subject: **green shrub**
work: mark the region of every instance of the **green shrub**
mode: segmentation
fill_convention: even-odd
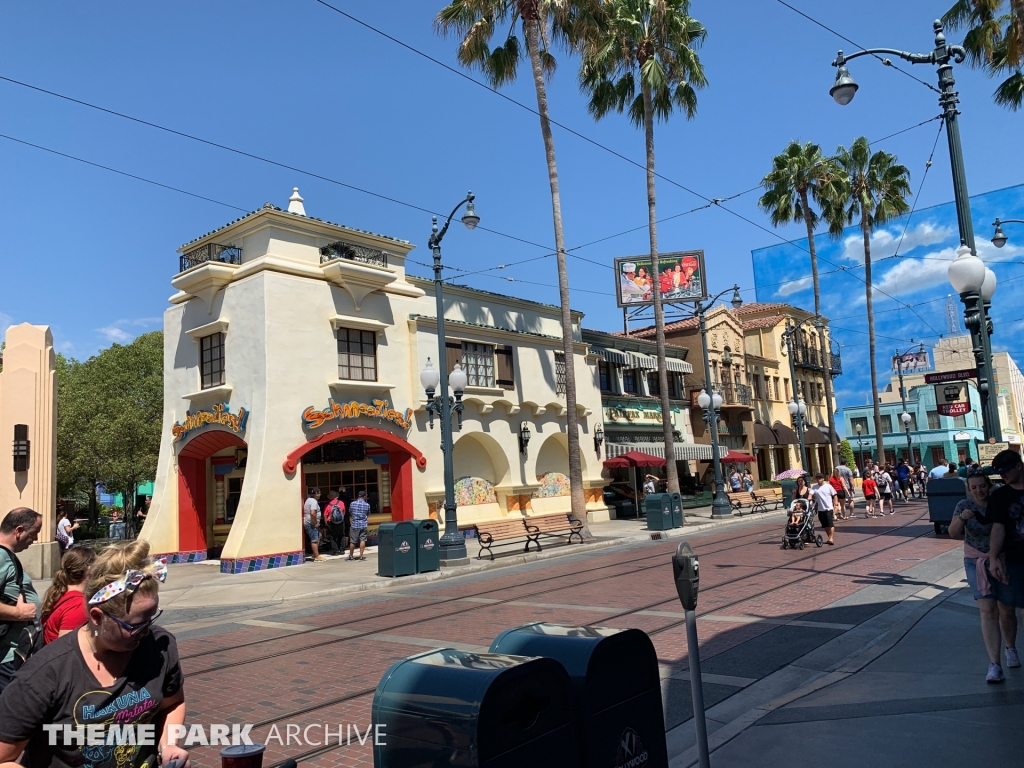
[[[759,488],[769,488],[782,487],[781,481],[769,480],[763,480],[759,482]]]

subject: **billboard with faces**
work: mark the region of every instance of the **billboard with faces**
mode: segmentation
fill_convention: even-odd
[[[653,305],[654,282],[657,280],[662,300],[667,303],[702,301],[708,297],[703,250],[659,254],[657,268],[653,268],[650,256],[616,258],[614,263],[617,302],[619,307],[637,307]]]

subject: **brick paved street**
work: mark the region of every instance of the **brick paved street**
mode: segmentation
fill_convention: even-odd
[[[677,539],[631,544],[488,571],[437,582],[338,595],[335,599],[295,599],[249,612],[254,618],[239,617],[240,605],[221,607],[225,618],[218,623],[215,610],[196,620],[193,611],[167,609],[161,622],[177,634],[185,674],[189,723],[254,723],[253,740],[265,740],[275,727],[284,740],[289,725],[369,723],[372,693],[383,672],[396,660],[438,646],[483,651],[501,630],[535,621],[641,628],[652,636],[662,669],[666,724],[669,733],[692,717],[683,612],[676,597],[669,558]],[[958,548],[957,542],[935,537],[923,503],[912,502],[885,519],[848,521],[838,526],[835,547],[781,550],[782,520],[755,520],[693,536],[691,541],[701,560],[702,577],[698,615],[706,704],[709,709],[883,612],[931,583],[912,574],[915,569]],[[289,745],[270,740],[264,765],[269,768],[290,756],[309,766],[371,765],[372,755],[368,744],[321,750],[293,740]],[[194,756],[200,766],[217,765],[216,747],[196,747]],[[867,587],[883,591],[869,602],[855,599]],[[338,560],[328,565],[301,568],[342,568],[354,566]]]

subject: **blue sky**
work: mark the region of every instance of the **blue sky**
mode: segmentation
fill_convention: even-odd
[[[115,0],[105,3],[5,3],[0,10],[0,75],[196,135],[435,211],[448,211],[471,187],[483,225],[513,237],[454,229],[445,240],[445,261],[474,271],[548,254],[553,241],[545,166],[537,117],[310,0],[143,3]],[[236,217],[240,211],[110,173],[0,138],[0,320],[51,324],[59,350],[80,357],[159,326],[177,264],[177,246]],[[836,50],[855,48],[772,0],[693,1],[693,13],[710,31],[702,56],[710,82],[692,122],[678,116],[656,130],[658,168],[665,176],[708,197],[723,198],[754,188],[789,139],[815,140],[828,150],[862,135],[877,139],[938,115],[934,92],[876,61],[861,59],[850,66],[862,88],[852,105],[840,109],[828,96]],[[269,201],[284,207],[292,187],[299,186],[311,215],[410,240],[419,246],[412,258],[426,262],[429,214],[201,144],[0,80],[0,133],[109,166],[250,211]],[[629,234],[576,250],[569,262],[574,307],[586,312],[585,324],[610,331],[622,326],[612,295],[612,257],[646,252],[644,171],[556,127],[567,239],[570,248],[633,228]],[[773,232],[750,192],[725,204],[753,225],[717,207],[672,219],[659,228],[661,250],[704,249],[713,292],[739,282],[752,299],[751,250],[803,235],[799,226]],[[978,72],[957,68],[967,171],[973,193],[1013,186],[1021,181],[1016,145],[1024,118],[990,103],[994,83]],[[794,0],[794,4],[861,44],[930,51],[932,22],[951,2],[861,0],[855,7],[837,0]],[[619,115],[594,123],[576,86],[576,61],[564,56],[549,90],[554,119],[642,164],[643,135]],[[408,0],[371,3],[337,0],[338,7],[453,66],[455,41],[436,37],[431,21],[442,3]],[[555,302],[555,263],[551,257],[463,279],[469,285]],[[912,168],[916,188],[935,139],[935,122],[880,144]],[[948,159],[941,143],[918,204],[923,208],[951,199]],[[658,181],[660,219],[704,205],[704,200],[665,181]],[[502,92],[526,104],[535,103],[531,83],[526,76]],[[912,73],[932,83],[935,69],[919,65]]]
[[[878,383],[881,389],[889,382],[892,354],[922,342],[928,350],[950,329],[946,314],[947,296],[953,292],[946,273],[960,243],[954,204],[948,203],[917,210],[912,214],[892,221],[872,234],[871,242]],[[863,280],[864,249],[861,231],[857,226],[846,229],[841,237],[816,236],[823,314],[830,319],[834,338],[841,346],[843,375],[834,381],[840,407],[870,402],[869,351],[866,318],[866,289]],[[972,196],[971,208],[978,254],[997,275],[997,289],[992,302],[993,350],[1010,352],[1021,364],[1023,351],[1019,339],[1024,326],[1024,273],[1020,266],[1024,253],[1024,225],[1005,225],[1009,242],[999,250],[990,242],[995,217],[1024,219],[1024,185]],[[807,238],[794,244],[771,246],[751,253],[759,301],[783,301],[813,310],[813,291]],[[958,332],[964,332],[961,300],[954,294]]]

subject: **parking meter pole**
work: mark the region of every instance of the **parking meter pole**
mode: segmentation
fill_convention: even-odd
[[[710,768],[710,762],[707,729],[703,693],[695,610],[685,610],[685,616],[687,635],[690,681],[700,768]]]

